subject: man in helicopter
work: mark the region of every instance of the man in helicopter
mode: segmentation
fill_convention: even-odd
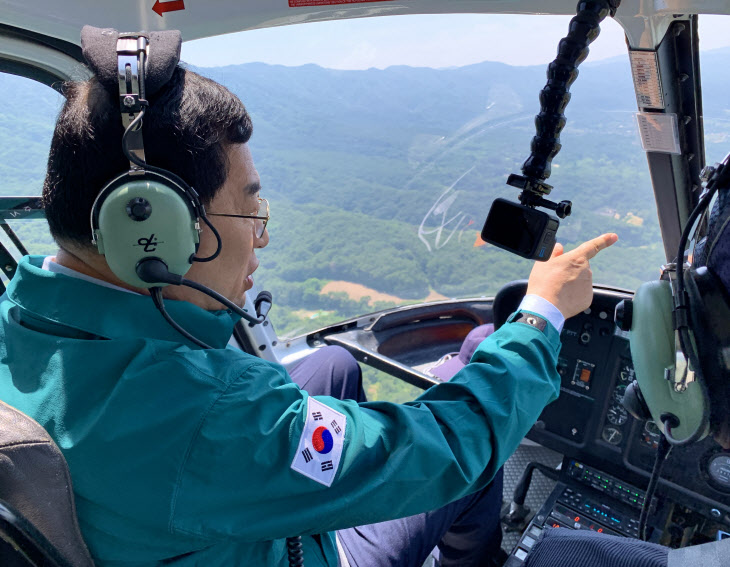
[[[339,374],[349,393],[300,389],[282,367],[226,346],[259,262],[255,253],[268,244],[268,203],[260,197],[260,180],[248,145],[252,122],[241,101],[222,86],[173,63],[160,65],[156,58],[174,38],[152,33],[144,120],[124,127],[120,118],[117,67],[115,30],[88,30],[84,50],[97,76],[87,81],[69,84],[53,136],[43,196],[50,229],[60,248],[55,257],[24,257],[2,300],[0,398],[43,424],[65,454],[73,478],[79,519],[86,540],[98,565],[280,565],[287,559],[285,537],[301,535],[307,565],[421,565],[433,546],[440,545],[443,565],[495,565],[499,556],[500,469],[546,405],[558,396],[560,383],[556,367],[563,321],[589,307],[592,296],[591,258],[617,240],[616,234],[602,235],[565,254],[559,244],[548,262],[536,263],[530,276],[527,298],[505,326],[482,342],[469,362],[450,382],[433,387],[411,403],[359,402],[359,373],[345,356],[325,373],[321,362],[299,370],[297,381],[305,385],[313,375],[323,385]],[[142,132],[146,163],[168,173],[173,185],[188,183],[196,192],[172,191],[203,223],[196,258],[183,277],[197,286],[167,285],[160,299],[154,290],[115,270],[114,245],[124,239],[123,223],[165,222],[171,211],[154,205],[159,178],[147,173],[142,196],[130,199],[135,174],[118,181],[130,168],[129,152],[122,152],[122,138]],[[166,265],[162,234],[151,229],[149,238],[135,239],[129,253],[151,253],[131,265]],[[103,208],[120,194],[127,206]],[[155,282],[176,276],[156,271]]]

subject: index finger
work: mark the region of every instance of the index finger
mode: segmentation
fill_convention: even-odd
[[[596,256],[600,251],[612,245],[618,240],[618,236],[614,233],[607,233],[585,242],[576,248],[574,251],[585,256],[589,260]]]

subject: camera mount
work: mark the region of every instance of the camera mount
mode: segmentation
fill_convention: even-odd
[[[560,134],[566,123],[563,112],[571,98],[569,89],[578,76],[578,67],[586,58],[589,52],[588,47],[599,35],[601,22],[608,16],[614,16],[621,0],[580,0],[577,6],[577,14],[570,22],[568,35],[559,42],[557,58],[548,65],[547,83],[540,93],[540,112],[535,118],[536,133],[531,142],[531,153],[522,166],[522,175],[510,174],[506,184],[522,190],[519,199],[519,204],[502,199],[495,199],[481,234],[484,241],[526,258],[545,261],[551,256],[555,243],[559,220],[571,215],[572,203],[568,201],[553,202],[545,198],[552,191],[552,187],[544,181],[550,177],[552,160],[561,149]],[[557,217],[543,211],[538,211],[536,207],[543,207],[555,212]]]

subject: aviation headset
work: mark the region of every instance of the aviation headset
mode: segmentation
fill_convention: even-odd
[[[665,266],[660,280],[641,284],[632,301],[624,301],[617,306],[616,321],[620,328],[629,331],[630,346],[637,378],[626,390],[624,405],[639,420],[653,419],[671,445],[686,445],[702,439],[728,419],[728,404],[730,400],[730,298],[726,284],[730,279],[730,154],[723,162],[703,171],[704,190],[698,204],[689,217],[680,239],[676,263]],[[716,192],[718,196],[712,211],[707,236],[694,247],[693,267],[685,266],[685,252],[691,235],[694,241],[704,229],[707,210]]]
[[[181,36],[179,31],[121,34],[115,30],[83,26],[81,37],[84,57],[102,85],[109,89],[118,90],[122,123],[125,129],[122,139],[122,149],[130,164],[130,169],[109,182],[99,193],[92,206],[90,219],[92,242],[105,258],[112,272],[124,282],[137,288],[149,288],[154,302],[168,322],[190,340],[203,347],[210,348],[185,331],[167,315],[162,298],[161,288],[167,285],[184,285],[198,290],[212,297],[252,324],[263,323],[271,303],[271,293],[261,292],[255,301],[258,316],[254,317],[211,289],[184,278],[193,263],[213,261],[220,253],[222,246],[220,235],[208,219],[197,192],[183,180],[172,172],[146,164],[142,129],[144,116],[148,106],[147,97],[154,94],[171,78],[180,58]],[[200,240],[200,220],[208,226],[217,240],[217,250],[206,258],[196,256]]]

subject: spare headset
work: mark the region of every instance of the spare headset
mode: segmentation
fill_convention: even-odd
[[[179,31],[121,34],[113,30],[84,26],[81,34],[83,54],[100,82],[109,88],[118,88],[122,123],[125,129],[122,138],[122,149],[130,164],[129,171],[116,177],[100,191],[92,206],[90,218],[92,243],[105,258],[111,270],[121,281],[138,288],[148,288],[155,304],[167,321],[185,337],[203,348],[212,348],[191,335],[170,318],[164,307],[161,288],[167,285],[183,285],[198,290],[213,298],[252,324],[258,324],[264,321],[271,305],[271,294],[263,291],[255,299],[257,318],[251,315],[215,291],[184,277],[194,261],[207,262],[215,259],[222,250],[221,237],[208,218],[197,192],[176,174],[146,163],[142,131],[143,119],[148,106],[146,96],[160,89],[171,77],[179,61],[181,38]],[[200,220],[209,227],[217,241],[216,251],[203,259],[196,256],[200,240]],[[150,44],[157,48],[153,65],[148,62]],[[145,80],[149,70],[153,79],[149,82]],[[110,55],[115,53],[112,70]]]
[[[730,190],[730,154],[722,162],[702,171],[704,190],[697,205],[690,215],[680,238],[675,263],[664,266],[660,280],[642,284],[632,299],[617,304],[615,320],[620,329],[628,331],[636,378],[626,389],[623,402],[628,411],[639,420],[652,419],[663,432],[641,513],[639,530],[641,539],[646,539],[646,525],[653,494],[658,484],[662,466],[672,446],[684,446],[701,440],[728,419],[725,410],[730,378],[730,298],[726,289],[712,269],[706,266],[685,266],[686,247],[691,238],[695,242],[707,223],[702,221],[715,193]],[[715,242],[706,243],[710,253]]]
[[[617,306],[616,321],[620,328],[628,331],[636,379],[627,389],[623,404],[637,419],[653,419],[672,445],[685,445],[701,440],[725,418],[711,403],[711,394],[730,379],[730,296],[712,269],[706,266],[685,266],[686,247],[691,238],[695,239],[705,223],[696,221],[706,212],[715,193],[730,190],[730,154],[721,163],[703,171],[704,190],[697,205],[690,215],[680,238],[676,262],[665,266],[660,280],[641,284],[632,301],[624,301]]]

